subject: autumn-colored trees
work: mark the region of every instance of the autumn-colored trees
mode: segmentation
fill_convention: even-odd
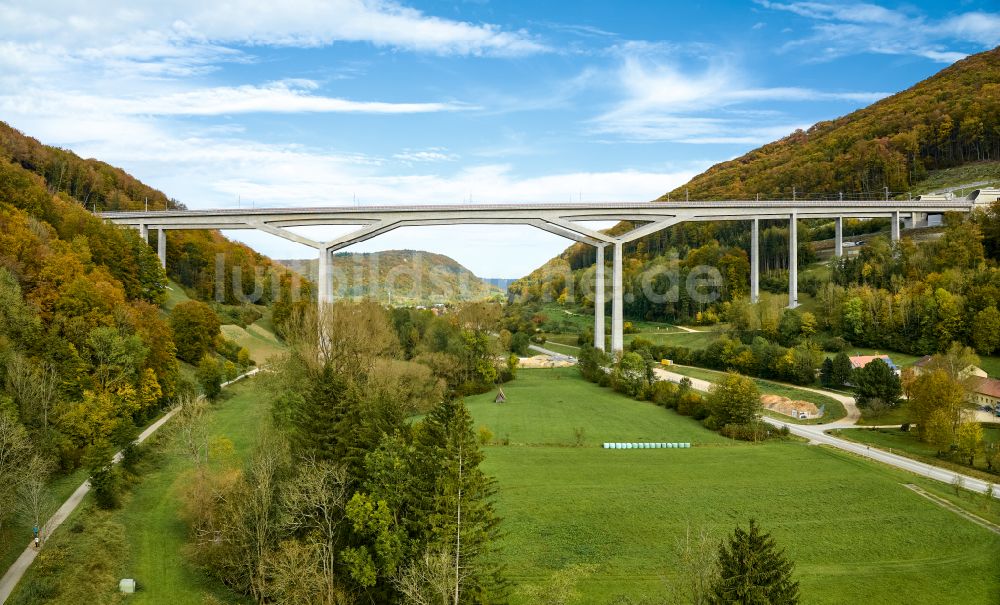
[[[761,411],[760,394],[753,380],[734,372],[729,372],[720,381],[714,384],[708,398],[708,407],[717,426],[722,427],[729,425],[748,425],[756,421]]]
[[[183,360],[193,364],[199,363],[203,356],[214,350],[215,342],[220,333],[220,322],[218,317],[211,307],[199,301],[184,301],[176,305],[171,314],[170,321],[178,357]]]
[[[492,507],[493,481],[478,468],[483,459],[468,410],[445,386],[434,367],[404,359],[396,336],[428,318],[420,314],[389,313],[374,303],[337,303],[317,317],[302,319],[310,328],[292,333],[290,352],[264,380],[272,396],[275,430],[266,433],[242,470],[202,464],[205,433],[196,429],[199,408],[184,406],[179,425],[201,470],[190,480],[183,514],[191,530],[191,553],[199,564],[240,592],[251,595],[259,602],[300,602],[333,604],[347,602],[397,603],[428,595],[446,594],[462,603],[502,602],[505,588],[490,553],[500,523]],[[498,316],[493,309],[473,308],[427,322],[424,327],[449,328],[443,342],[460,347],[462,332],[493,331]],[[427,412],[419,423],[405,421],[413,412]],[[450,357],[461,365],[466,356],[456,349]],[[315,321],[324,327],[320,336]]]
[[[905,191],[931,169],[1000,156],[1000,51],[994,49],[962,60],[909,89],[844,117],[820,123],[754,150],[741,157],[717,165],[661,198],[680,199],[687,192],[691,199],[754,199],[755,195],[791,198],[793,186],[799,195],[851,193],[880,197],[884,186],[895,192]]]

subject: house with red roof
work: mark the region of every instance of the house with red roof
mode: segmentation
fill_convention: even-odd
[[[859,369],[864,367],[876,359],[879,359],[886,363],[898,376],[901,370],[891,359],[888,355],[882,354],[880,355],[862,355],[852,356],[849,358],[853,369]]]
[[[982,406],[989,406],[995,409],[1000,405],[1000,380],[980,377],[969,388],[967,397],[971,403]]]

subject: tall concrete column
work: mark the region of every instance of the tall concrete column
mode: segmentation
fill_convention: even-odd
[[[789,231],[789,308],[794,308],[798,306],[797,291],[797,213],[793,212],[790,216]]]
[[[623,246],[621,242],[615,242],[613,252],[612,316],[611,345],[611,350],[613,354],[620,354],[623,350],[623,296],[622,263]]]
[[[319,309],[330,302],[329,265],[329,260],[330,254],[327,248],[323,247],[319,249],[318,260],[317,299]]]
[[[835,220],[835,257],[840,259],[843,255],[843,218],[838,216]]]
[[[894,242],[898,242],[900,239],[900,211],[893,211],[891,221],[892,221],[891,230],[891,240]]]
[[[759,302],[759,219],[755,217],[752,221],[750,264],[751,271],[750,276],[750,296],[752,304]]]
[[[139,224],[139,233],[140,237],[143,241],[143,242],[148,244],[148,237],[149,233],[148,226],[144,224]]]
[[[160,262],[162,268],[166,269],[166,240],[165,229],[159,228],[157,232],[158,241],[157,242],[157,252]]]
[[[601,350],[605,349],[605,316],[604,311],[605,289],[605,272],[604,245],[600,245],[596,247],[594,308],[594,347]]]

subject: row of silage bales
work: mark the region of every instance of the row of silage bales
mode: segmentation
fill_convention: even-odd
[[[690,448],[691,444],[687,442],[627,442],[623,443],[619,442],[606,442],[602,444],[604,449],[679,449]]]

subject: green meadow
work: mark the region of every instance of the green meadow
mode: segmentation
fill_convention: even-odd
[[[718,538],[753,516],[771,532],[795,562],[804,603],[996,603],[1000,595],[1000,537],[953,514],[904,487],[909,482],[947,496],[952,488],[834,450],[792,441],[757,445],[727,440],[686,418],[647,403],[633,401],[579,379],[576,369],[522,370],[515,381],[505,386],[507,403],[495,404],[491,393],[467,400],[478,424],[511,444],[487,446],[485,469],[498,479],[497,507],[504,520],[499,554],[514,585],[543,583],[554,572],[577,562],[597,566],[579,585],[583,603],[605,604],[622,595],[659,602],[678,581],[675,548],[684,531],[704,528]],[[643,441],[692,441],[692,449],[606,450],[599,446],[605,441]],[[577,427],[584,430],[583,446],[576,446]]]

